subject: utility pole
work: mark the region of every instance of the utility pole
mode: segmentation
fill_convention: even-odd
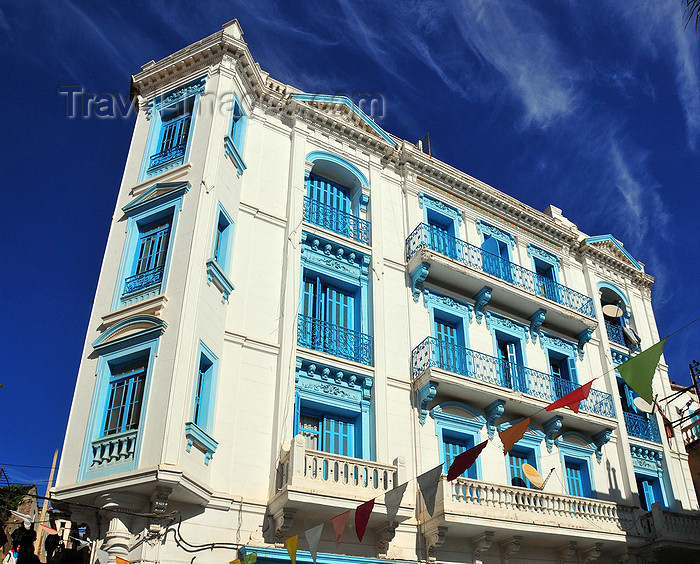
[[[39,524],[41,525],[45,520],[48,508],[50,492],[53,482],[59,450],[55,448],[55,451],[51,468],[49,480],[39,520]],[[43,555],[43,545],[44,529],[40,526],[39,527],[37,538],[38,547],[35,553],[38,555]]]

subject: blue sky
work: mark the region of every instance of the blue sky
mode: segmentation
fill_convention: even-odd
[[[656,279],[653,296],[659,330],[664,336],[700,315],[698,236],[700,157],[700,46],[693,28],[683,28],[681,0],[531,2],[519,0],[361,3],[357,2],[197,2],[124,2],[120,3],[0,1],[0,55],[5,76],[1,96],[5,109],[2,169],[5,193],[0,224],[2,262],[0,330],[6,361],[0,380],[0,461],[13,481],[46,484],[49,469],[8,467],[8,463],[49,467],[54,449],[61,447],[106,239],[133,128],[133,119],[68,119],[59,86],[76,84],[91,92],[128,93],[130,76],[149,60],[157,60],[220,29],[221,24],[238,17],[254,58],[275,78],[311,93],[378,92],[385,100],[385,117],[377,121],[388,131],[412,142],[430,133],[434,156],[542,211],[552,202],[589,235],[613,233]],[[673,381],[688,382],[688,362],[699,358],[700,322],[668,341],[665,354]]]

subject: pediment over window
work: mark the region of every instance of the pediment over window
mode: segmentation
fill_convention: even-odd
[[[319,110],[332,112],[335,116],[339,117],[348,123],[395,146],[396,142],[371,118],[346,96],[334,95],[312,94],[297,93],[292,95],[292,98],[309,106]]]
[[[105,331],[92,343],[95,350],[100,350],[116,344],[122,345],[127,341],[131,341],[148,337],[151,339],[158,336],[164,332],[167,327],[167,323],[163,320],[152,315],[144,314],[133,316],[118,322],[113,325]]]
[[[170,200],[178,198],[185,194],[191,187],[190,183],[185,181],[178,182],[164,182],[155,184],[126,205],[121,209],[126,215],[130,215],[137,211],[139,211],[151,206],[157,205]]]
[[[623,248],[623,244],[616,239],[612,235],[604,235],[585,238],[585,243],[595,248],[604,252],[609,255],[630,265],[636,269],[641,271],[643,266]]]

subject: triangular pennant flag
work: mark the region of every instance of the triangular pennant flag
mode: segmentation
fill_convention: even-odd
[[[545,407],[546,412],[565,407],[568,407],[574,411],[574,413],[578,413],[581,401],[585,400],[589,395],[593,381],[592,380],[567,394],[549,405]]]
[[[332,523],[334,528],[336,539],[336,549],[342,540],[343,535],[346,523],[350,513],[350,510],[343,513],[332,518]]]
[[[447,473],[447,481],[451,481],[463,474],[467,469],[471,467],[488,443],[488,440],[487,440],[475,446],[458,455],[453,461]]]
[[[244,556],[243,563],[244,564],[255,564],[257,560],[257,551],[252,553]]]
[[[291,560],[292,564],[296,564],[296,560],[298,543],[298,534],[293,536],[286,539],[285,544],[287,550]]]
[[[316,563],[317,551],[320,540],[324,527],[324,523],[320,524],[310,529],[305,531],[305,535],[314,564]]]
[[[375,502],[374,498],[357,507],[355,510],[355,526],[357,538],[361,542],[363,538],[369,518],[373,509]]]
[[[504,455],[507,455],[514,445],[516,443],[521,439],[526,431],[531,419],[532,418],[528,417],[501,432],[500,431],[499,435],[504,447]]]
[[[651,347],[619,365],[617,369],[621,376],[630,388],[646,401],[651,404],[653,403],[652,382],[655,371],[660,359],[667,337]]]
[[[429,515],[432,516],[434,512],[435,501],[439,480],[442,473],[442,463],[434,468],[424,473],[417,477],[418,484]]]
[[[116,564],[129,564],[131,563],[127,560],[123,558],[116,556]]]
[[[385,493],[385,502],[389,524],[393,526],[394,521],[399,509],[401,501],[406,490],[408,484],[407,482],[400,485]]]
[[[229,564],[241,564],[241,563],[240,559],[236,559],[234,560],[229,562]]]

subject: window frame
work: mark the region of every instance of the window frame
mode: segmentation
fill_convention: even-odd
[[[429,413],[435,422],[435,431],[438,442],[439,457],[443,464],[443,473],[447,474],[449,468],[445,446],[445,437],[466,441],[467,449],[482,443],[482,431],[486,425],[486,418],[466,404],[459,402],[444,402],[431,409]],[[481,480],[483,476],[481,462],[479,457],[467,471],[467,476],[461,476],[468,479]],[[456,415],[457,410],[463,411],[465,415]]]
[[[206,262],[207,281],[209,285],[213,282],[222,293],[222,302],[226,303],[234,287],[229,278],[232,262],[235,223],[220,202],[217,204],[216,219],[212,241],[211,256]],[[222,231],[218,230],[222,223],[225,225]]]
[[[529,426],[522,438],[513,446],[512,450],[516,453],[524,454],[529,464],[539,471],[541,467],[541,442],[545,439],[545,435],[542,431],[536,430]],[[513,477],[511,471],[509,456],[504,456],[507,484],[512,485]],[[515,421],[498,425],[497,429],[499,433],[519,421]],[[529,489],[535,489],[527,479],[525,487]],[[522,486],[512,486],[515,487],[524,487]]]
[[[564,432],[554,441],[559,451],[560,462],[564,478],[563,485],[568,495],[596,499],[597,495],[593,473],[593,457],[597,447],[581,434],[574,432]],[[567,470],[569,465],[578,467],[581,473],[581,485],[583,495],[578,496],[570,491],[569,480]],[[577,442],[572,442],[572,439]]]
[[[224,150],[225,156],[229,157],[236,168],[237,177],[240,177],[247,168],[243,156],[248,118],[248,115],[237,95],[233,93],[232,98],[230,115],[226,133],[224,136]],[[235,116],[239,116],[237,120]]]

